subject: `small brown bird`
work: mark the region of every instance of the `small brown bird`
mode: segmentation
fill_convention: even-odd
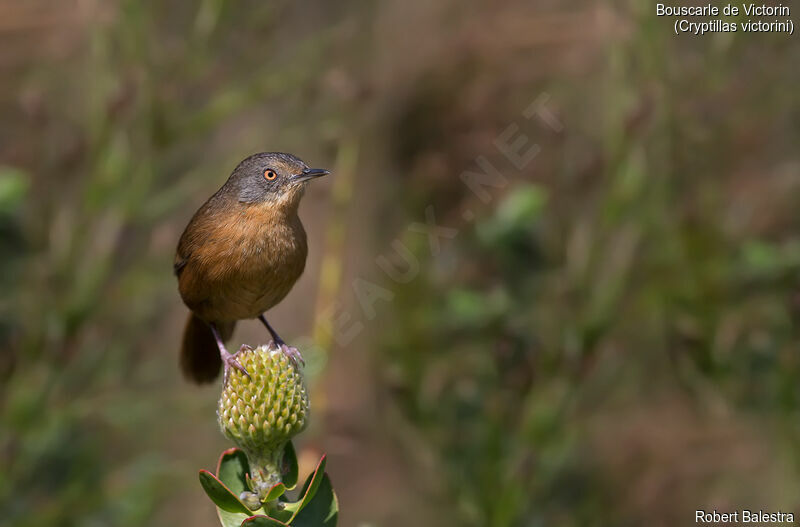
[[[228,352],[224,343],[231,337],[237,320],[259,318],[270,333],[275,344],[294,361],[303,360],[297,349],[286,345],[264,317],[265,312],[280,302],[289,292],[304,270],[308,250],[306,234],[298,216],[298,206],[308,181],[327,174],[327,170],[310,168],[294,155],[282,153],[258,153],[243,160],[235,169],[225,184],[195,213],[180,238],[174,263],[174,271],[178,279],[180,295],[191,311],[184,332],[180,357],[181,368],[189,379],[198,383],[209,382],[216,378],[223,363],[226,380],[230,366],[246,372],[236,359],[236,355]]]

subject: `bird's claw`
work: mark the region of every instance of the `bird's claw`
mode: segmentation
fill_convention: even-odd
[[[229,354],[223,358],[224,372],[224,383],[227,384],[231,367],[234,368],[244,374],[248,379],[253,380],[249,373],[235,357],[242,351],[253,350],[250,346],[243,344],[235,354]]]
[[[299,350],[295,347],[289,346],[284,342],[276,342],[273,340],[268,344],[269,349],[279,350],[297,367],[301,365],[305,367],[305,362]]]
[[[284,343],[280,347],[281,351],[287,355],[296,365],[300,365],[305,366],[305,362],[299,350],[295,347],[289,346]]]

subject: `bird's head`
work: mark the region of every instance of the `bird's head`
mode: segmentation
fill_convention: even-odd
[[[301,160],[293,155],[284,153],[259,153],[250,156],[239,163],[226,184],[230,191],[234,192],[240,202],[249,203],[273,203],[279,205],[296,207],[303,194],[304,188],[308,181],[330,173],[326,169],[310,168]]]

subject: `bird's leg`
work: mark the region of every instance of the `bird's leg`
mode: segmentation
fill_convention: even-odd
[[[305,365],[304,359],[296,347],[288,346],[271,326],[263,314],[260,314],[258,318],[265,326],[270,333],[274,342],[275,342],[276,346],[296,364],[299,362],[303,365]]]
[[[209,323],[210,326],[220,352],[220,356],[224,367],[224,383],[227,384],[230,368],[233,367],[240,371],[250,379],[250,376],[246,369],[235,359],[238,352],[235,354],[230,354],[227,350],[223,341],[216,327],[213,323]],[[241,348],[245,348],[244,344]]]

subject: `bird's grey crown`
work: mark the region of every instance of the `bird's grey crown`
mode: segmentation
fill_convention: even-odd
[[[271,160],[280,162],[284,164],[295,164],[305,166],[305,164],[302,160],[291,154],[279,152],[262,152],[251,155],[240,162],[234,171],[235,172],[241,169],[245,169],[253,167],[260,167],[263,163]]]

